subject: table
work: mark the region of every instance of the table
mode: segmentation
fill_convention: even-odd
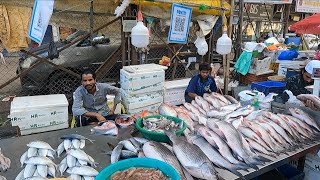
[[[11,167],[5,172],[0,172],[0,175],[5,176],[9,180],[13,180],[17,175],[23,168],[20,167],[20,156],[29,148],[25,145],[32,141],[38,140],[47,142],[51,145],[53,149],[57,149],[58,145],[63,141],[60,137],[67,134],[72,134],[74,133],[82,135],[90,139],[95,140],[93,144],[86,140],[86,144],[83,150],[89,155],[93,157],[99,164],[94,168],[98,171],[100,171],[110,164],[110,155],[102,154],[105,152],[111,151],[113,147],[109,147],[108,143],[115,147],[120,140],[129,138],[134,131],[135,130],[131,127],[123,129],[119,129],[119,137],[112,136],[98,135],[91,135],[90,130],[93,126],[86,126],[84,127],[70,129],[66,129],[48,132],[36,134],[5,139],[0,140],[0,145],[3,154],[11,160]],[[53,161],[58,165],[65,156],[65,152],[59,157],[61,158],[56,157]],[[65,173],[67,178],[68,173]],[[57,173],[56,176],[61,175]]]
[[[0,140],[0,146],[2,150],[2,153],[12,161],[10,169],[6,172],[0,172],[0,176],[1,175],[5,176],[8,180],[14,179],[16,176],[22,169],[20,166],[20,156],[29,148],[25,145],[32,141],[39,140],[49,143],[55,150],[62,141],[60,138],[62,136],[68,134],[76,133],[84,136],[90,139],[95,140],[93,144],[87,141],[85,146],[84,151],[95,159],[95,161],[99,163],[95,169],[100,171],[110,164],[110,156],[103,153],[106,152],[111,151],[113,147],[111,147],[107,144],[111,144],[112,146],[116,146],[119,141],[123,139],[127,139],[136,132],[135,128],[131,127],[123,129],[119,129],[119,136],[117,137],[112,136],[94,135],[90,135],[90,130],[93,126],[88,126],[84,127],[70,129],[66,129],[31,135],[12,138]],[[246,179],[250,179],[260,175],[289,162],[305,156],[308,153],[316,150],[320,148],[320,140],[318,140],[309,145],[305,145],[299,148],[294,152],[289,152],[288,155],[282,154],[277,157],[277,159],[268,156],[262,155],[268,158],[273,161],[263,166],[260,166],[258,171],[251,169],[248,172],[240,170],[239,172],[243,174]],[[219,168],[215,168],[223,179],[231,180],[240,179],[230,172]],[[59,159],[57,156],[53,161],[58,165],[65,156],[64,152]],[[67,178],[68,173],[65,173]]]

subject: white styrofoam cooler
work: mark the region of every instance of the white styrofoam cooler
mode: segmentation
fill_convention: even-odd
[[[155,112],[159,107],[162,103],[157,103],[155,104],[149,105],[147,106],[134,109],[130,109],[130,106],[127,110],[126,108],[126,111],[128,114],[133,114],[140,113],[145,110],[152,112]],[[125,104],[124,102],[124,106],[126,106]]]
[[[163,91],[159,91],[155,92],[141,94],[135,95],[131,95],[127,94],[124,90],[121,90],[121,95],[123,104],[125,104],[125,108],[128,109],[135,109],[144,107],[155,104],[164,102],[163,101]]]
[[[298,70],[304,67],[309,61],[296,61],[282,60],[278,60],[275,62],[279,63],[278,74],[278,76],[286,76],[287,72],[287,68],[294,69]]]
[[[120,70],[120,79],[121,89],[123,89],[128,94],[134,95],[144,93],[164,90],[163,89],[165,78],[165,72],[163,66],[157,65],[148,64],[144,65],[126,66]]]
[[[187,78],[185,79],[169,81],[166,81],[164,87],[164,102],[169,104],[172,105],[179,105],[184,103],[185,101],[185,96],[184,98],[185,91],[188,85],[191,78]]]
[[[19,126],[21,131],[21,135],[25,135],[35,133],[48,131],[60,129],[68,128],[68,102],[64,94],[56,94],[52,95],[29,96],[21,97],[15,97],[11,103],[10,113],[9,117],[13,126]]]

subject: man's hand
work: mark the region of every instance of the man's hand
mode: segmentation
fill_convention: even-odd
[[[106,121],[105,117],[98,113],[96,117],[98,121],[102,122],[100,121]]]
[[[307,100],[305,104],[305,105],[315,111],[319,110],[314,106],[314,104],[311,100]]]

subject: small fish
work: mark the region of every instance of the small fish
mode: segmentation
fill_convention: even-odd
[[[28,157],[28,155],[27,150],[21,157],[20,159],[21,167],[23,167],[24,163],[27,159]]]
[[[26,164],[41,165],[45,165],[50,166],[48,165],[53,165],[55,166],[54,162],[50,159],[46,157],[38,156],[34,156],[36,157],[32,157],[26,160],[25,163]]]
[[[24,172],[23,177],[26,178],[32,177],[37,168],[37,166],[33,164],[27,164],[24,170]]]
[[[73,139],[72,142],[72,144],[75,149],[79,149],[80,147],[80,140],[76,139]]]
[[[57,156],[60,157],[60,156],[65,150],[64,145],[64,141],[61,143],[60,144],[58,147],[56,151],[57,151]]]
[[[67,158],[64,158],[59,165],[59,171],[61,174],[62,177],[63,175],[63,174],[68,167],[67,162]]]
[[[37,165],[36,168],[37,166],[37,170],[40,176],[43,177],[47,177],[48,171],[48,167],[45,165]]]
[[[72,140],[68,139],[66,139],[62,142],[64,143],[64,148],[65,150],[69,150],[72,146]]]
[[[28,147],[31,147],[39,149],[49,149],[54,151],[54,150],[48,143],[41,141],[33,141],[27,144]]]
[[[37,155],[37,148],[33,147],[30,147],[27,152],[27,157],[29,158]]]
[[[67,173],[71,174],[75,174],[83,176],[96,176],[100,173],[98,171],[91,167],[87,166],[75,166],[77,167],[73,167],[67,170]]]
[[[119,161],[121,153],[121,151],[124,145],[120,143],[113,149],[113,150],[111,154],[111,164],[112,164]]]
[[[77,134],[67,134],[69,135],[65,135],[60,138],[63,139],[67,139],[72,140],[73,139],[86,140],[90,141],[92,144],[94,140],[89,139],[81,135]]]

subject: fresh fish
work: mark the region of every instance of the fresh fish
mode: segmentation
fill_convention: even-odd
[[[16,176],[15,180],[20,180],[24,179],[24,173],[25,169],[22,169],[18,175]]]
[[[210,107],[209,103],[202,97],[200,96],[196,96],[195,99],[196,103],[205,111],[207,111],[205,112],[209,111]]]
[[[176,106],[178,107],[174,107],[174,108],[177,113],[184,112],[182,113],[186,113],[189,111],[183,106]]]
[[[114,136],[118,135],[118,129],[116,125],[113,121],[106,121],[99,125],[94,127],[91,129],[91,133],[99,135],[112,135]],[[75,139],[71,140],[74,141],[74,140]],[[79,146],[80,148],[80,143]]]
[[[279,134],[286,140],[286,142],[293,146],[294,144],[293,140],[289,137],[285,130],[279,125],[273,121],[269,119],[263,119],[266,120],[268,124],[272,126],[278,133]]]
[[[37,166],[33,164],[27,164],[24,170],[24,172],[23,177],[26,178],[32,177],[37,168]]]
[[[149,140],[144,138],[138,137],[133,137],[134,139],[142,145],[145,143],[149,141]]]
[[[217,98],[221,101],[225,103],[227,105],[232,103],[226,98],[222,95],[218,93],[214,92],[211,93],[212,96]]]
[[[287,116],[283,114],[278,114],[278,116],[279,116],[284,120],[286,121],[288,125],[289,125],[294,129],[298,131],[299,133],[305,137],[308,137],[306,138],[311,139],[311,137],[305,129],[304,129],[297,123],[293,120]]]
[[[281,144],[284,144],[282,145],[286,144],[286,142],[282,137],[282,136],[278,134],[276,130],[266,121],[258,120],[260,121],[256,121],[260,123],[258,124],[265,129],[269,134],[272,138],[273,138],[278,142]]]
[[[143,151],[146,157],[155,159],[166,162],[167,163],[171,165],[179,174],[181,178],[182,179],[186,179],[182,170],[179,162],[177,158],[173,155],[171,151],[163,145],[161,143],[153,141],[149,141],[143,145]]]
[[[317,124],[314,119],[313,119],[306,113],[302,110],[297,108],[289,108],[290,113],[295,117],[301,120],[302,121],[306,122],[307,124],[315,128],[319,131],[320,131],[320,129],[318,125]]]
[[[302,121],[299,119],[295,117],[291,116],[288,115],[287,117],[299,124],[299,125],[310,133],[313,134],[314,132],[310,126],[308,124],[303,121]]]
[[[222,118],[226,116],[231,113],[233,112],[229,110],[221,111],[215,110],[213,109],[209,111],[205,114],[209,117],[218,118]]]
[[[186,180],[194,180],[194,179],[188,171],[182,166],[181,168],[182,168],[184,175],[186,178]]]
[[[61,174],[62,177],[63,175],[63,174],[66,170],[68,167],[67,162],[67,158],[64,158],[59,165],[59,171]]]
[[[174,121],[170,120],[165,117],[160,116],[162,117],[158,118],[154,118],[148,117],[150,118],[144,118],[143,121],[143,128],[149,131],[159,132],[163,132],[164,130],[175,129],[181,129],[183,126],[183,122],[177,123]]]
[[[111,164],[115,163],[115,162],[119,161],[121,153],[121,151],[124,145],[120,143],[113,149],[113,150],[111,154]]]
[[[175,108],[173,108],[169,105],[165,103],[162,103],[159,107],[159,114],[162,115],[166,115],[170,116],[177,117],[177,112],[173,109]]]
[[[306,102],[308,100],[312,101],[315,107],[319,109],[320,107],[320,98],[318,96],[311,94],[301,94],[297,96],[297,99],[301,101]]]
[[[85,180],[94,180],[94,177],[88,176],[83,176],[81,177]]]
[[[197,115],[190,111],[189,110],[186,114],[194,121],[198,121],[198,119]]]
[[[138,156],[139,158],[146,157],[143,151],[139,151],[138,154]]]
[[[218,150],[223,157],[227,159],[230,163],[237,164],[241,164],[241,162],[234,158],[232,152],[229,147],[220,136],[218,136],[215,132],[211,131],[204,127],[202,127],[198,129],[198,133],[207,140],[209,144],[210,144]]]
[[[120,141],[119,144],[123,144],[123,147],[126,149],[136,153],[138,152],[138,149],[133,145],[131,141],[127,140],[122,140],[124,141]]]
[[[85,146],[85,140],[84,139],[80,139],[80,149],[83,149]]]
[[[87,161],[82,160],[78,160],[76,166],[88,165]],[[77,165],[78,164],[80,165]]]
[[[182,112],[178,112],[178,118],[184,121],[189,129],[192,131],[194,131],[194,127],[193,129],[194,123],[193,121],[186,113]]]
[[[77,159],[71,155],[67,155],[66,158],[67,162],[67,166],[70,167],[74,167],[76,165],[77,161]]]
[[[56,151],[48,150],[47,155],[47,157],[49,157],[53,159],[54,159],[54,158]]]
[[[194,145],[189,143],[183,139],[176,136],[173,132],[165,131],[166,134],[172,142],[173,144],[173,150],[175,154],[179,161],[188,172],[193,176],[197,178],[208,179],[217,179],[216,174],[216,172],[212,164],[212,163],[207,157],[201,150],[200,148]]]
[[[47,165],[47,166],[51,165],[55,166],[54,162],[50,159],[46,157],[38,156],[34,157],[32,157],[26,160],[25,162],[26,164],[41,165]]]
[[[242,177],[242,176],[243,175],[235,170],[243,169],[247,169],[247,167],[239,165],[236,165],[231,163],[227,160],[214,148],[202,137],[197,137],[193,139],[193,144],[194,144],[200,148],[203,152],[216,166],[227,169],[237,176]]]
[[[206,125],[207,123],[207,119],[208,121],[207,117],[203,116],[205,115],[200,114],[199,116],[198,114],[198,123],[201,124]]]
[[[246,164],[255,169],[258,169],[258,167],[254,165],[258,165],[262,163],[253,158],[248,155],[245,151],[243,147],[242,140],[238,132],[233,126],[226,122],[222,121],[216,123],[225,136],[226,140],[226,142],[232,150],[235,155],[240,159],[245,160],[243,161],[247,163]]]
[[[262,112],[262,115],[270,119],[277,124],[287,131],[293,138],[297,139],[296,135],[294,134],[292,130],[287,123],[283,120],[277,115],[270,112]]]
[[[67,152],[67,154],[72,156],[79,160],[87,161],[89,164],[95,166],[95,163],[93,159],[83,151],[79,149],[71,149],[71,150]]]
[[[25,161],[27,160],[28,156],[28,152],[26,151],[21,157],[20,159],[21,167],[23,167]]]
[[[118,116],[115,120],[116,124],[120,126],[122,128],[128,127],[129,126],[133,124],[134,124],[134,120],[132,116],[128,115],[124,115],[124,114],[122,115],[118,115]]]
[[[76,139],[73,139],[72,142],[73,147],[77,149],[81,148],[80,147],[80,140]]]
[[[122,158],[129,158],[136,157],[139,155],[137,153],[127,150],[122,150],[120,156]]]
[[[276,154],[270,152],[263,146],[257,142],[249,138],[245,138],[245,140],[249,143],[250,147],[251,147],[255,150],[259,152],[270,156],[276,158]]]
[[[225,98],[233,104],[237,104],[240,102],[237,100],[233,97],[229,95],[224,95]]]
[[[38,149],[38,156],[47,156],[48,152],[48,149]]]
[[[69,177],[70,179],[75,180],[82,180],[82,179],[81,175],[73,174],[72,173]],[[70,173],[70,170],[69,171]]]
[[[197,111],[198,109],[201,114],[206,114],[206,112],[200,105],[199,106],[195,100],[192,100],[191,103],[196,109],[197,107]]]
[[[246,116],[253,112],[254,110],[254,108],[253,107],[249,105],[249,106],[244,107],[240,108],[233,112],[227,115],[225,119],[234,118],[240,116]]]
[[[254,111],[250,113],[250,114],[245,117],[246,120],[250,121],[254,121],[255,120],[257,116],[261,115],[261,112],[263,111],[259,110],[258,111]]]
[[[64,143],[64,148],[66,151],[70,149],[72,146],[72,140],[69,139],[65,139],[63,143]]]
[[[48,166],[44,165],[37,165],[36,168],[37,166],[37,170],[40,176],[43,177],[47,177],[48,171]]]
[[[30,147],[27,152],[27,157],[29,158],[37,155],[37,148],[33,147]]]
[[[90,141],[92,144],[94,140],[89,139],[81,135],[77,134],[67,134],[69,135],[65,135],[61,137],[61,139],[65,139],[72,140],[73,139],[86,140]]]
[[[186,102],[185,104],[184,102],[184,107],[195,114],[195,115],[199,115],[200,113],[200,111],[195,107],[191,104]]]
[[[220,107],[219,110],[222,111],[234,111],[241,107],[241,104],[239,103],[235,104],[232,104]]]
[[[48,143],[41,141],[34,141],[27,144],[28,147],[31,147],[39,149],[49,149],[54,151],[54,150]]]
[[[140,150],[142,146],[141,144],[132,137],[128,140],[135,146],[135,148],[138,150]]]
[[[204,95],[204,99],[210,103],[213,107],[214,109],[218,109],[222,106],[223,106],[220,101],[221,100],[219,100],[216,98],[212,96],[211,95],[207,96]]]
[[[73,167],[67,170],[67,173],[71,174],[75,174],[83,176],[95,176],[99,174],[99,172],[93,168],[88,166],[77,166]]]
[[[64,141],[61,143],[60,144],[58,147],[56,151],[57,151],[57,156],[60,157],[60,156],[65,150],[64,145]]]

